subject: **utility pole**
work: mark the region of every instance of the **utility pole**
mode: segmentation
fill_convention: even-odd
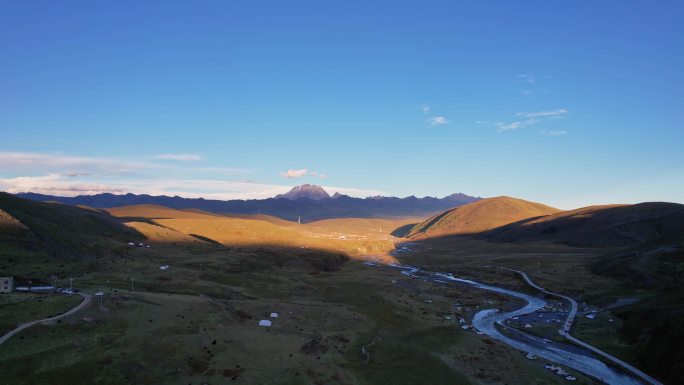
[[[74,292],[73,291],[73,278],[70,278],[70,291]]]
[[[133,277],[130,277],[131,284],[131,288],[130,291],[133,292]]]

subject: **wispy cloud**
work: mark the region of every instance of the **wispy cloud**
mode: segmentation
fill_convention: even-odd
[[[543,76],[539,77],[532,74],[519,74],[515,76],[520,84],[521,83],[524,88],[520,90],[520,93],[527,96],[540,93],[547,93],[548,91],[544,88],[543,83],[545,82],[542,80],[548,78],[548,76]]]
[[[308,169],[290,169],[288,170],[280,173],[281,177],[289,179],[301,178],[307,175],[308,171]]]
[[[0,172],[12,172],[24,170],[41,170],[46,171],[53,170],[63,172],[66,168],[72,173],[94,172],[110,174],[118,174],[130,172],[138,170],[154,168],[159,166],[149,162],[137,161],[124,159],[105,157],[93,157],[71,156],[60,153],[13,152],[6,152],[0,151]]]
[[[84,172],[70,172],[63,175],[70,177],[79,177],[92,175],[90,173]]]
[[[541,120],[533,118],[522,121],[515,121],[507,123],[505,122],[498,122],[494,124],[497,128],[499,132],[514,130],[530,126],[539,122]]]
[[[159,154],[151,156],[152,159],[165,160],[180,161],[184,162],[191,161],[198,161],[203,160],[201,156],[196,154],[180,153],[165,153],[163,154]]]
[[[432,110],[431,106],[427,105],[423,105],[419,107],[420,110],[423,114],[428,116],[426,120],[426,121],[432,125],[437,126],[448,124],[449,122],[444,116],[436,115],[431,114]]]
[[[562,108],[551,110],[543,110],[531,112],[519,112],[514,115],[524,119],[520,119],[508,122],[500,121],[492,123],[489,121],[483,121],[479,120],[475,122],[478,124],[492,125],[496,127],[498,132],[502,132],[515,130],[534,125],[549,119],[557,119],[565,117],[569,112],[569,110]],[[556,135],[562,135],[561,133]]]
[[[431,117],[428,119],[427,120],[430,124],[435,125],[435,126],[448,124],[449,122],[445,117],[441,116],[433,116],[435,117]]]
[[[51,195],[65,196],[88,195],[103,193],[122,194],[126,193],[177,196],[189,198],[200,198],[225,200],[236,199],[263,199],[287,192],[292,186],[259,183],[252,181],[239,180],[233,181],[202,179],[132,179],[112,181],[94,181],[90,183],[81,182],[60,174],[49,174],[40,176],[5,178],[0,177],[0,191],[6,191],[11,193],[32,192]],[[387,195],[382,191],[332,186],[323,186],[330,193],[337,191],[350,196],[363,197],[378,195]]]
[[[530,74],[518,74],[517,77],[521,82],[533,85],[536,84],[536,79],[534,75]]]
[[[544,135],[553,136],[557,136],[566,135],[568,132],[565,130],[544,130],[540,132]]]
[[[58,174],[48,174],[41,176],[25,176],[10,178],[0,178],[0,190],[12,193],[29,192],[33,192],[43,194],[63,196],[88,195],[103,193],[124,193],[125,189],[110,185],[93,183],[74,182],[70,177]]]
[[[121,194],[126,193],[179,196],[191,198],[224,199],[247,199],[271,197],[289,190],[292,186],[285,184],[271,184],[261,183],[252,179],[246,180],[243,175],[233,180],[227,180],[226,174],[241,174],[253,172],[253,170],[227,167],[193,166],[159,161],[155,162],[147,156],[141,157],[144,161],[106,157],[86,157],[69,155],[60,153],[16,152],[0,151],[0,190],[12,193],[31,192],[63,196],[88,195],[102,193],[110,193]],[[306,177],[325,179],[326,174],[304,168],[285,171],[281,175],[287,179]],[[335,191],[340,191],[355,196],[365,196],[376,195],[383,192],[360,189],[335,187]]]
[[[526,117],[530,118],[551,117],[559,117],[567,114],[569,111],[565,109],[556,109],[554,110],[541,111],[531,112],[520,112],[516,113],[516,116]]]
[[[74,156],[61,153],[15,152],[0,151],[0,173],[14,174],[29,173],[63,174],[72,177],[83,177],[93,175],[108,175],[113,176],[137,173],[162,172],[185,173],[189,174],[199,173],[241,174],[253,172],[249,169],[225,167],[193,166],[186,165],[186,161],[202,160],[200,156],[189,154],[165,154],[141,157],[142,160],[126,159],[111,157],[100,157]],[[178,160],[182,163],[170,162],[165,162],[162,160]]]

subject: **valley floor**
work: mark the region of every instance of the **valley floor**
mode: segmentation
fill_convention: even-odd
[[[85,261],[47,262],[40,266],[14,261],[13,268],[27,276],[36,268],[64,270],[62,279],[73,274],[75,286],[89,293],[104,291],[103,305],[94,299],[84,310],[53,323],[36,325],[12,337],[0,347],[3,384],[222,384],[227,383],[260,384],[534,384],[568,383],[565,379],[544,368],[544,360],[530,360],[525,354],[467,328],[477,310],[493,308],[510,309],[521,305],[513,298],[464,286],[442,286],[426,281],[409,279],[396,270],[379,268],[327,252],[299,248],[239,247],[194,242],[152,244],[152,248],[125,247],[114,256]],[[517,274],[491,268],[497,266],[524,270],[543,287],[570,295],[596,309],[618,297],[616,281],[591,273],[590,264],[606,250],[547,245],[513,245],[451,238],[401,244],[390,259],[436,271],[444,271],[524,292],[532,291]],[[627,361],[634,359],[634,348],[618,333],[623,321],[608,308],[590,320],[582,308],[573,334]],[[32,301],[7,300],[0,303],[3,314],[12,314],[3,327],[59,312],[73,305],[68,296],[26,296]],[[526,331],[557,340],[556,323],[549,327],[542,322],[530,322],[535,325]],[[594,380],[571,370],[577,384],[595,384]],[[271,321],[271,327],[258,326],[261,320]],[[509,326],[523,328],[523,321]]]
[[[355,261],[344,263],[338,271],[315,270],[297,250],[241,249],[189,245],[183,246],[158,246],[97,264],[96,268],[75,279],[74,285],[86,291],[105,291],[104,305],[94,300],[85,310],[50,325],[37,325],[8,340],[0,350],[0,364],[3,368],[3,384],[137,383],[142,384],[217,384],[221,383],[270,384],[543,384],[567,382],[520,352],[460,327],[459,319],[469,319],[475,310],[484,306],[503,307],[516,305],[508,298],[466,287],[444,289],[429,282],[408,280],[396,271],[374,268]],[[500,278],[512,285],[521,285],[514,276]],[[258,326],[260,320],[272,320],[272,327]],[[472,270],[472,274],[486,280],[487,274]],[[578,375],[580,383],[591,384],[592,380]],[[166,272],[158,269],[163,263],[172,266]],[[480,265],[486,258],[470,264]]]

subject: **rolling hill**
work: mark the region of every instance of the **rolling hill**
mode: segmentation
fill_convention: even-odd
[[[206,242],[216,243],[228,246],[271,246],[318,249],[345,253],[352,256],[366,254],[383,254],[393,249],[394,245],[390,232],[394,228],[410,222],[415,222],[415,218],[395,219],[363,218],[346,218],[330,219],[301,224],[262,214],[215,214],[196,209],[177,209],[156,205],[134,205],[113,208],[104,210],[122,221],[128,226],[136,230],[153,242],[172,244]]]
[[[408,232],[407,237],[412,238],[422,238],[446,235],[464,235],[478,233],[518,221],[558,213],[559,210],[545,205],[514,198],[504,196],[500,197],[484,199],[442,212],[412,227]]]
[[[3,210],[0,209],[0,232],[7,232],[18,233],[29,230],[21,222]]]
[[[153,219],[174,218],[203,219],[219,217],[219,215],[210,213],[195,209],[175,209],[153,204],[142,204],[140,205],[135,205],[118,207],[103,209],[107,212],[116,217],[125,218],[146,218]]]
[[[124,225],[117,219],[103,212],[96,210],[54,203],[37,202],[20,198],[6,193],[0,193],[0,269],[0,274],[7,273],[17,276],[35,276],[42,277],[62,270],[65,265],[73,262],[86,266],[100,257],[118,255],[124,252],[128,241],[144,241],[145,237],[133,228]]]
[[[661,243],[677,240],[684,237],[684,205],[672,203],[656,202],[650,202],[631,205],[592,206],[569,211],[557,212],[547,216],[525,220],[488,231],[478,236],[491,241],[520,243],[533,242],[543,242],[560,243],[572,246],[589,247],[598,247],[627,246],[657,242]]]

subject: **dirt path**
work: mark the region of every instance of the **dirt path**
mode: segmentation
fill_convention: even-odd
[[[53,317],[32,321],[21,324],[16,328],[0,337],[0,345],[7,341],[13,336],[24,330],[33,326],[44,322],[55,321],[73,314],[88,306],[92,299],[92,295],[84,293],[77,293],[84,299],[80,304],[64,313]]]

